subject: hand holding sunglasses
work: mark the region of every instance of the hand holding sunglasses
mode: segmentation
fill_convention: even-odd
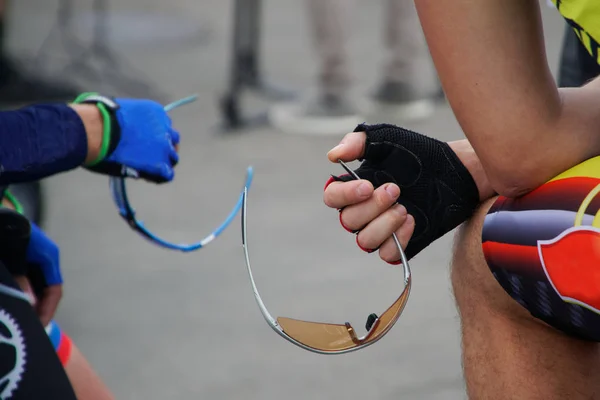
[[[404,275],[402,292],[396,301],[380,316],[374,313],[370,314],[367,318],[365,327],[368,332],[362,337],[358,337],[351,323],[337,324],[305,321],[284,317],[273,318],[262,301],[252,274],[249,257],[247,235],[247,187],[243,194],[242,223],[242,241],[247,269],[256,301],[263,316],[271,328],[286,340],[306,350],[321,354],[343,354],[361,349],[375,343],[388,333],[399,318],[409,298],[411,286],[411,273],[407,258],[395,233],[391,235],[400,256]],[[341,161],[339,162],[354,179],[360,178]]]
[[[479,190],[469,171],[449,144],[421,134],[388,124],[375,125],[360,125],[327,154],[331,162],[361,160],[361,165],[355,171],[338,177],[332,177],[326,185],[324,200],[328,206],[340,210],[340,222],[345,229],[356,234],[358,247],[367,252],[378,251],[381,258],[392,264],[400,262],[400,256],[391,237],[392,232],[396,232],[402,243],[406,244],[406,254],[409,260],[436,240],[455,228],[469,218],[479,204]],[[352,182],[357,176],[361,178],[361,183]]]
[[[186,252],[190,252],[198,250],[210,243],[228,227],[242,207],[243,194],[240,195],[232,210],[222,223],[207,236],[200,240],[192,243],[173,243],[162,238],[150,231],[141,220],[137,218],[135,210],[129,200],[126,184],[126,177],[139,178],[148,178],[153,176],[133,168],[136,164],[125,165],[117,162],[113,166],[109,163],[107,168],[113,168],[109,182],[112,198],[121,216],[128,224],[134,230],[150,242],[165,248]],[[173,146],[179,143],[179,134],[170,128],[170,118],[165,114],[176,108],[194,101],[197,96],[191,96],[172,103],[162,108],[160,113],[155,113],[163,123],[159,125],[168,130],[161,135],[155,135],[164,138],[156,141],[151,140],[152,144],[162,143],[163,155],[168,157],[171,163],[169,167],[165,160],[160,168],[156,168],[158,172],[164,172],[156,182],[172,179],[172,168],[179,159]],[[253,174],[253,168],[247,167],[246,176],[244,187],[249,188],[252,182]],[[166,145],[165,139],[171,141],[171,145]],[[161,153],[156,151],[151,154]],[[141,160],[137,165],[142,165]]]

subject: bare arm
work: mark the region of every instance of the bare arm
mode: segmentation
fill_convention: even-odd
[[[514,196],[526,193],[561,172],[589,158],[600,154],[600,79],[578,89],[558,89],[549,69],[543,36],[539,0],[455,0],[451,1],[415,0],[423,28],[439,75],[450,104],[458,121],[476,152],[494,190],[503,195]]]
[[[99,110],[96,106],[88,104],[71,104],[70,107],[74,109],[82,120],[87,136],[88,150],[85,162],[88,163],[97,158],[100,152],[103,136],[103,121],[102,116]]]
[[[77,347],[73,343],[72,348],[71,356],[65,367],[67,375],[79,400],[113,400],[114,397],[106,386],[95,372]]]

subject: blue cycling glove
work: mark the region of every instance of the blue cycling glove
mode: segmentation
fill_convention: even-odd
[[[89,103],[96,104],[103,115],[105,128],[102,147],[99,159],[85,167],[91,171],[113,176],[126,176],[145,179],[157,183],[170,182],[174,177],[174,167],[180,159],[174,146],[179,143],[180,137],[178,132],[172,128],[171,120],[160,104],[150,100],[124,99],[112,99],[92,93],[85,93],[78,97],[74,103]]]
[[[59,252],[58,246],[34,223],[30,221],[31,229],[30,238],[26,253],[26,261],[30,268],[35,267],[39,269],[43,276],[46,286],[51,286],[58,285],[63,283],[60,267]]]
[[[13,275],[30,275],[36,278],[35,285],[39,291],[45,287],[63,284],[60,267],[59,248],[37,225],[30,221],[22,214],[21,207],[17,200],[9,193],[11,201],[17,210],[0,207],[0,260]]]

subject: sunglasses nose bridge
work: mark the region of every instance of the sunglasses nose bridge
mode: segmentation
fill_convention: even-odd
[[[351,324],[348,322],[346,322],[345,325],[346,329],[354,344],[359,345],[361,341],[360,340],[357,336],[355,331]]]
[[[346,322],[345,325],[349,335],[353,343],[357,346],[359,346],[363,344],[368,335],[368,333],[365,337],[359,338],[356,334],[356,332],[350,323]]]
[[[346,322],[345,325],[347,331],[352,341],[355,345],[359,346],[365,343],[369,339],[371,335],[377,328],[379,326],[380,320],[374,312],[367,317],[366,327],[367,333],[362,337],[358,337],[355,330],[349,322]]]

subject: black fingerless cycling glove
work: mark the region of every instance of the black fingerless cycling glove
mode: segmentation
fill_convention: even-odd
[[[367,138],[361,166],[355,171],[359,177],[370,181],[376,188],[386,183],[395,183],[400,187],[401,193],[397,202],[405,206],[408,212],[415,220],[415,231],[406,249],[406,254],[409,260],[430,244],[462,223],[471,216],[479,203],[478,189],[471,175],[447,143],[389,124],[368,125],[360,124],[353,132],[366,132]],[[352,177],[345,175],[336,180],[350,181]]]

